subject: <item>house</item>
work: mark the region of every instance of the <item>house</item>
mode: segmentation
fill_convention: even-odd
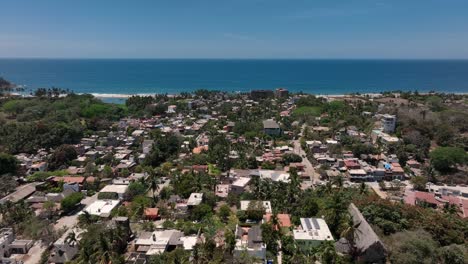
[[[145,208],[144,213],[144,215],[145,219],[150,220],[157,220],[159,217],[159,209],[157,208]]]
[[[273,136],[278,136],[281,134],[281,130],[279,125],[278,124],[278,123],[271,119],[263,121],[263,132],[268,135]]]
[[[278,230],[279,229],[286,231],[292,226],[291,220],[289,214],[277,214],[276,216],[278,220],[279,225],[274,227]],[[274,214],[265,214],[263,218],[263,222],[270,222],[273,215]]]
[[[265,213],[272,213],[272,209],[270,201],[262,201],[263,208],[265,209]],[[240,201],[240,210],[244,210],[242,211],[248,210],[248,208],[250,204],[252,201],[246,200],[242,200],[244,201]]]
[[[208,151],[208,145],[202,145],[204,146],[195,147],[192,151],[193,154],[199,154],[205,151]]]
[[[149,154],[152,149],[153,143],[154,145],[154,140],[144,140],[142,143],[142,153],[145,154]]]
[[[169,251],[177,247],[181,247],[187,250],[192,250],[198,240],[196,236],[184,236],[183,232],[176,230],[160,230],[152,232],[142,232],[136,240],[134,244],[137,252],[143,253],[149,256],[153,255],[160,254],[166,251]]]
[[[237,225],[236,228],[236,242],[235,247],[233,253],[235,257],[239,257],[245,252],[251,256],[263,260],[266,258],[266,245],[262,239],[262,232],[260,226],[256,225],[251,227],[244,227]]]
[[[357,207],[353,203],[352,202],[348,208],[348,211],[352,217],[354,223],[357,227],[355,238],[355,242],[357,249],[360,253],[358,257],[358,262],[369,263],[386,263],[387,250],[382,242],[365,219]]]
[[[226,184],[217,184],[216,186],[216,190],[215,192],[216,196],[223,198],[227,198],[228,195],[230,191],[230,185]]]
[[[146,131],[142,130],[136,130],[131,133],[132,137],[141,137],[144,133]]]
[[[301,229],[297,229],[293,230],[293,235],[296,242],[299,247],[305,251],[318,246],[324,241],[330,240],[333,241],[333,237],[324,219],[318,218],[301,218]]]
[[[356,159],[345,159],[344,162],[344,166],[349,170],[354,170],[352,169],[356,170],[361,169],[361,166]]]
[[[0,204],[3,204],[8,201],[15,203],[21,200],[23,200],[31,196],[36,190],[36,186],[40,185],[40,183],[32,183],[17,187],[16,191],[0,199]]]
[[[237,194],[240,194],[244,192],[249,183],[251,179],[247,177],[239,177],[231,184],[230,188],[230,192]]]
[[[12,228],[2,228],[0,231],[0,263],[16,263],[11,259],[9,257],[14,254],[27,254],[29,250],[33,245],[33,240],[20,240],[16,239]]]
[[[191,194],[188,200],[187,201],[187,206],[192,207],[190,206],[195,206],[200,205],[203,199],[203,193],[191,193]]]
[[[121,200],[125,199],[125,196],[127,192],[129,186],[124,184],[112,184],[106,186],[99,191],[100,195],[102,193],[109,193],[116,194],[117,198]]]
[[[81,232],[80,230],[68,229],[58,240],[54,242],[49,258],[48,263],[59,264],[69,263],[78,253],[79,249],[77,241],[67,240],[68,236],[73,232],[75,233],[75,237],[79,235]]]
[[[39,163],[32,164],[29,169],[28,172],[28,174],[34,174],[36,172],[42,172],[46,170],[47,168],[47,162],[37,162]]]
[[[349,170],[348,171],[348,175],[351,180],[363,181],[374,178],[372,176],[368,176],[367,172],[365,170],[361,169],[351,169]]]
[[[105,218],[109,217],[111,215],[111,211],[115,208],[120,204],[120,200],[98,200],[89,205],[83,210],[87,212],[87,213]]]
[[[287,183],[289,182],[290,174],[284,171],[278,170],[259,170],[255,173],[254,171],[252,174],[253,176],[257,176],[257,174],[260,178],[261,179],[268,179],[277,182],[283,182]]]

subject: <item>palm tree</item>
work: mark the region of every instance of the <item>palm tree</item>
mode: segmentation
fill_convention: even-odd
[[[78,216],[78,224],[81,226],[87,226],[91,224],[92,222],[92,216],[88,211],[84,210],[81,212],[83,213]]]
[[[337,230],[340,225],[342,222],[343,217],[347,212],[347,208],[348,204],[345,198],[341,192],[336,192],[331,198],[325,205],[326,219],[330,226],[332,230]]]
[[[446,203],[444,206],[443,210],[445,214],[446,213],[452,215],[457,215],[462,212],[461,211],[460,207],[458,205],[449,203]]]
[[[65,243],[72,244],[78,242],[77,239],[76,233],[73,231],[69,232],[65,239]]]
[[[354,259],[357,255],[358,251],[356,245],[356,240],[359,236],[361,231],[360,231],[359,227],[361,223],[361,222],[355,224],[353,218],[350,214],[348,214],[343,218],[340,236],[346,239],[348,242],[350,246],[350,254],[353,258]]]
[[[156,191],[157,193],[159,190],[159,171],[157,171],[153,169],[149,169],[148,171],[149,175],[150,188],[152,192],[152,195],[154,203],[158,202],[157,201]]]
[[[320,246],[317,251],[316,254],[320,259],[322,263],[337,263],[339,256],[336,251],[335,246],[333,241],[324,241]]]
[[[333,179],[333,184],[335,184],[340,190],[343,187],[344,183],[344,178],[341,174],[337,177],[335,177],[334,181]]]
[[[367,194],[368,192],[367,186],[363,181],[360,185],[360,191],[359,189],[360,194]]]

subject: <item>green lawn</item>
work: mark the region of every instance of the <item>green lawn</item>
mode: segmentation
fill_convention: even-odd
[[[297,107],[294,111],[293,109],[293,116],[320,116],[321,112],[321,107],[315,106],[303,106],[298,108]]]

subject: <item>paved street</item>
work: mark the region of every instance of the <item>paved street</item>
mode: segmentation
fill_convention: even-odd
[[[319,180],[318,175],[315,171],[314,167],[312,165],[308,159],[303,157],[306,157],[306,153],[305,152],[302,148],[299,140],[293,140],[293,152],[296,154],[301,156],[302,158],[302,163],[304,166],[304,172],[308,175],[310,175],[312,184]]]
[[[32,248],[29,251],[26,257],[22,259],[24,262],[24,264],[36,264],[40,262],[41,257],[42,253],[46,250],[46,247],[42,246],[40,241],[36,241]]]

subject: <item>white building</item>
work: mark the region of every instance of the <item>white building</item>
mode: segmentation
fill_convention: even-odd
[[[106,186],[100,190],[100,193],[115,193],[117,194],[119,199],[124,199],[124,197],[128,189],[128,185],[122,184],[112,184]]]
[[[329,240],[333,240],[333,237],[324,219],[318,218],[301,218],[301,229],[297,229],[293,231],[294,238],[299,246],[305,250],[318,246],[324,241]]]
[[[230,191],[237,194],[240,194],[244,192],[247,186],[251,179],[252,178],[244,177],[240,177],[236,179],[231,185]]]
[[[396,116],[394,115],[384,114],[386,115],[383,115],[381,120],[382,124],[383,131],[387,133],[392,133],[395,131],[396,123]]]
[[[288,183],[289,181],[290,174],[284,171],[270,170],[258,170],[258,174],[254,174],[252,175],[257,175],[262,179],[269,179],[276,182],[280,181],[283,182]]]
[[[120,202],[119,200],[97,200],[85,208],[84,211],[88,212],[89,214],[98,216],[103,217],[105,218],[110,216],[112,210],[118,206]]]
[[[262,204],[265,210],[265,213],[270,213],[271,215],[272,211],[271,202],[269,201],[262,201]],[[244,201],[240,201],[240,210],[244,210],[243,211],[247,210],[249,206],[252,201],[248,200],[242,200]]]
[[[194,206],[198,205],[202,202],[203,198],[203,193],[191,193],[191,194],[187,202],[187,205],[190,206]]]

